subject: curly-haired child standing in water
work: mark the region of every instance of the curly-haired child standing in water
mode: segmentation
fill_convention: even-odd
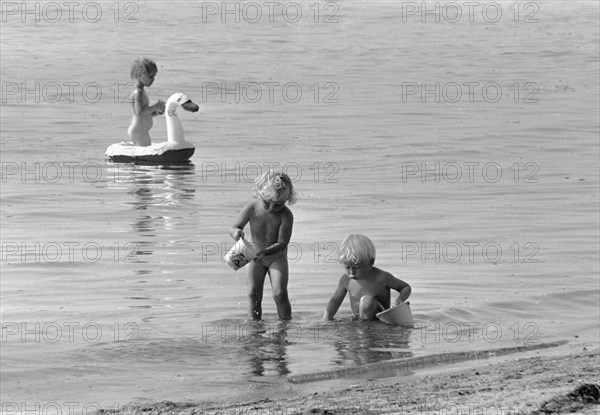
[[[241,211],[231,230],[230,234],[235,241],[244,237],[243,229],[249,222],[250,228],[251,240],[258,250],[256,259],[247,265],[247,283],[249,299],[249,306],[248,310],[250,318],[254,320],[260,320],[262,316],[262,309],[263,287],[267,272],[270,278],[273,295],[277,308],[278,315],[281,320],[291,320],[291,307],[287,292],[288,278],[288,270],[287,247],[291,238],[293,223],[293,214],[285,204],[294,204],[297,199],[297,194],[288,175],[280,172],[268,171],[256,179],[253,189],[256,200],[245,206]]]

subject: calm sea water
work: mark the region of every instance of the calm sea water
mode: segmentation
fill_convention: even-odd
[[[470,10],[466,3],[428,3],[425,15],[420,2],[285,2],[273,9],[262,3],[125,1],[78,3],[73,10],[54,2],[32,2],[26,11],[19,2],[2,2],[1,212],[2,228],[2,402],[119,406],[129,402],[210,401],[227,403],[299,391],[282,380],[289,376],[333,370],[390,359],[566,340],[569,348],[598,347],[599,154],[598,5],[594,2],[496,2]],[[295,319],[286,324],[278,322],[268,283],[265,287],[263,324],[247,324],[244,272],[233,273],[221,259],[232,243],[226,232],[242,206],[251,199],[251,180],[270,165],[288,171],[299,193],[290,255],[290,295]],[[189,166],[116,165],[104,159],[107,145],[126,139],[130,63],[136,56],[151,56],[159,65],[157,80],[148,92],[152,101],[181,90],[202,106],[200,114],[180,113],[187,139],[198,146]],[[335,248],[348,233],[366,233],[378,247],[376,264],[412,284],[411,306],[418,325],[414,330],[351,322],[347,299],[333,326],[318,321],[342,271],[335,260]],[[151,134],[155,142],[166,140],[164,118],[156,118]]]

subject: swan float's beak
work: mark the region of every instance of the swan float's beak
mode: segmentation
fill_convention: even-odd
[[[181,107],[187,111],[193,112],[197,112],[199,110],[199,106],[190,100],[189,100],[182,104],[181,103]]]

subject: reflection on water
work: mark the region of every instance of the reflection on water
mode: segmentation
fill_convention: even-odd
[[[283,322],[261,322],[224,320],[204,324],[201,337],[208,347],[223,347],[240,362],[237,367],[245,376],[256,377],[284,376],[342,369],[395,359],[413,357],[413,352],[409,350],[409,342],[413,330],[401,327],[392,327],[382,323],[362,322],[343,320],[325,323],[300,319]],[[314,359],[309,358],[313,353],[319,357]],[[219,365],[218,360],[212,362]]]
[[[193,163],[181,166],[138,167],[134,173],[127,193],[133,197],[133,210],[147,211],[150,207],[167,207],[178,208],[184,201],[193,199],[196,191],[192,185],[195,172]],[[133,228],[141,234],[148,236],[154,236],[153,232],[157,231],[158,224],[162,223],[164,229],[171,229],[173,225],[173,218],[167,215],[172,209],[162,209],[165,215],[154,216],[147,214],[140,214],[139,218],[132,223]]]
[[[131,205],[134,211],[138,212],[137,217],[131,222],[131,226],[141,238],[135,242],[137,248],[135,252],[135,256],[147,256],[153,254],[153,249],[156,245],[155,241],[146,238],[154,238],[161,235],[168,236],[168,231],[175,228],[181,217],[180,210],[186,202],[194,199],[196,190],[193,185],[195,178],[195,166],[191,163],[176,165],[167,165],[147,166],[128,164],[109,163],[107,169],[117,183],[127,185],[126,193],[132,197]],[[144,262],[140,258],[136,258],[138,262]],[[158,210],[157,214],[153,212],[153,208]]]
[[[410,337],[413,329],[401,327],[393,327],[383,324],[368,322],[354,321],[348,324],[339,325],[339,334],[332,343],[339,356],[339,364],[346,365],[351,362],[357,365],[362,365],[383,360],[411,357],[414,354],[408,350]]]
[[[247,336],[242,344],[242,355],[247,357],[250,373],[255,376],[264,376],[272,373],[283,376],[290,373],[288,362],[287,349],[290,343],[290,335],[296,330],[294,326],[287,322],[282,322],[275,326],[268,326],[261,322],[253,322],[246,325]]]

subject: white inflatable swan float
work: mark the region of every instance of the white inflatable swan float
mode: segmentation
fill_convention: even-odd
[[[149,146],[138,146],[131,142],[125,142],[115,143],[109,146],[105,153],[111,161],[118,162],[134,162],[139,161],[144,162],[159,163],[180,162],[188,160],[194,153],[195,149],[194,145],[185,141],[183,128],[176,112],[177,107],[180,107],[187,111],[196,112],[199,110],[199,106],[190,100],[185,94],[179,93],[175,93],[169,97],[165,105],[165,113],[167,129],[167,141],[153,144]]]

